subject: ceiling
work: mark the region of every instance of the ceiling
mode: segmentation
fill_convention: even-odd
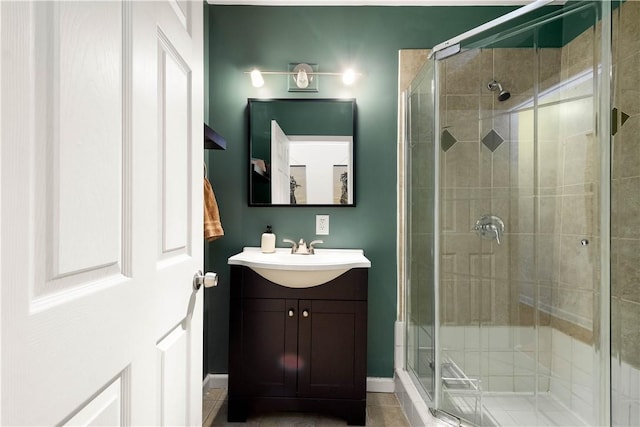
[[[500,6],[523,5],[535,2],[532,0],[206,0],[210,5],[245,5],[268,6]],[[555,3],[563,3],[566,1],[553,2]]]

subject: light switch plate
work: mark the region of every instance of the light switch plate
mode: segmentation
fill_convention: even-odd
[[[316,235],[329,235],[329,215],[316,215]]]

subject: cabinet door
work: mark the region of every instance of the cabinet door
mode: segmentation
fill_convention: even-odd
[[[296,380],[298,364],[297,349],[298,319],[298,301],[281,299],[242,299],[241,320],[240,347],[233,350],[234,357],[240,357],[234,364],[239,374],[231,377],[234,395],[255,396],[295,396]]]
[[[299,352],[298,395],[318,397],[364,399],[366,395],[366,330],[367,326],[366,301],[299,300]]]

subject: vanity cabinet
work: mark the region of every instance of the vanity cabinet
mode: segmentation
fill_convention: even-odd
[[[367,268],[354,268],[326,283],[308,288],[293,288],[281,286],[262,277],[248,267],[231,265],[231,280],[228,422],[243,422],[250,413],[269,411],[291,411],[323,413],[346,419],[350,425],[365,425],[366,413],[367,281],[368,273]]]

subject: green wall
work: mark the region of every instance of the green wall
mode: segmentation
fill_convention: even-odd
[[[208,34],[208,123],[227,139],[227,150],[207,152],[209,175],[218,201],[225,237],[205,245],[207,269],[219,272],[220,285],[205,292],[205,373],[223,373],[227,371],[229,281],[228,257],[242,250],[242,246],[258,246],[266,224],[273,225],[279,247],[283,238],[312,240],[315,236],[315,214],[330,214],[330,236],[322,236],[327,248],[362,248],[372,263],[369,280],[368,376],[393,377],[394,335],[397,302],[396,293],[396,174],[398,62],[398,49],[427,48],[512,10],[508,7],[285,7],[217,6],[205,5],[205,17]],[[296,208],[248,207],[248,129],[246,109],[248,98],[282,98],[286,97],[355,98],[357,103],[356,207]],[[322,71],[339,71],[349,65],[365,74],[351,89],[343,86],[339,78],[320,76],[318,93],[288,93],[285,76],[265,76],[265,86],[259,89],[253,88],[245,71],[255,67],[265,70],[285,70],[288,64],[299,62],[317,63]]]

